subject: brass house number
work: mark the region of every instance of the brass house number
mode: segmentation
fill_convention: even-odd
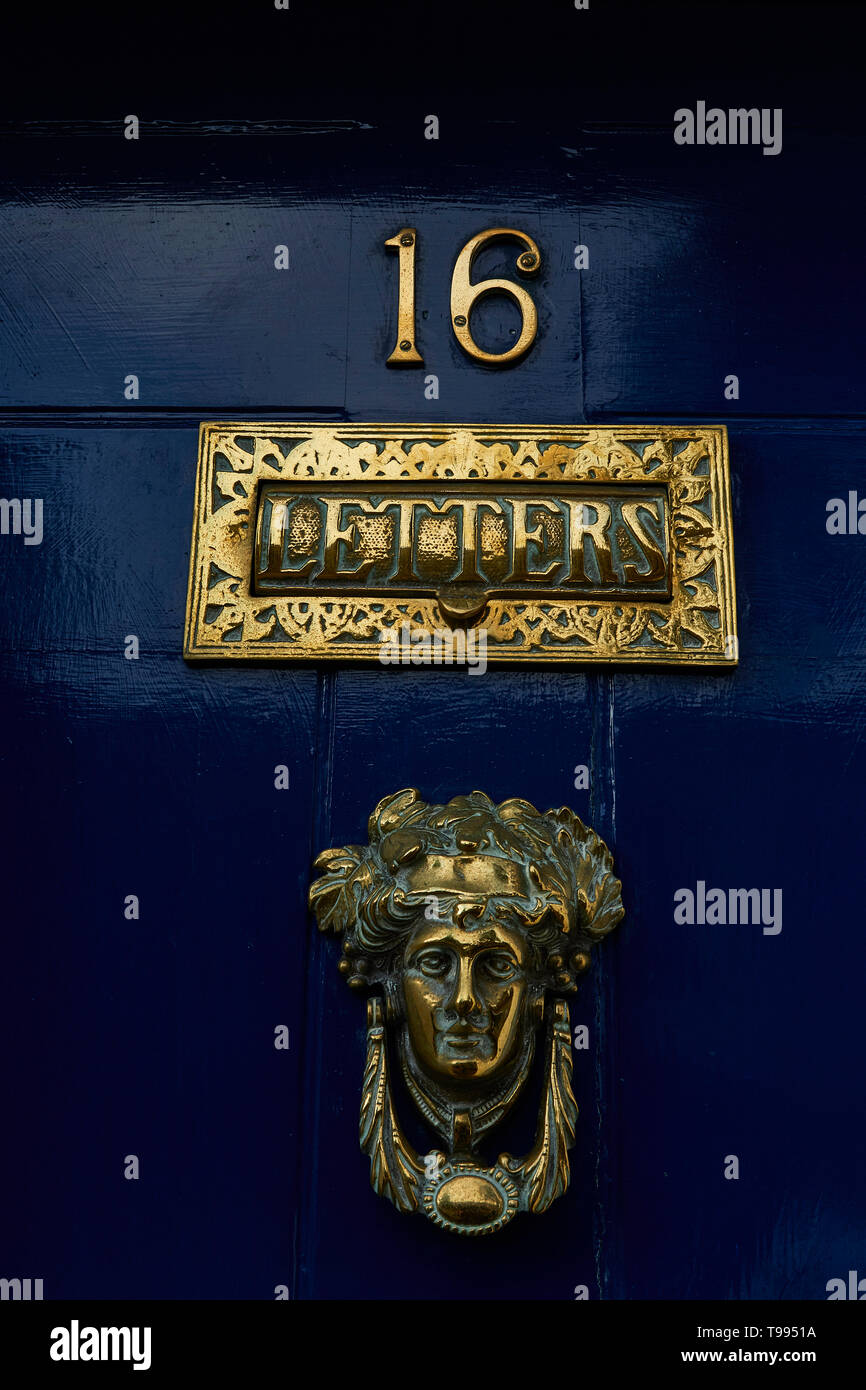
[[[524,357],[535,341],[538,325],[536,308],[531,296],[523,286],[507,279],[495,278],[473,283],[471,277],[473,265],[479,253],[490,245],[503,241],[517,241],[523,248],[515,261],[517,272],[525,278],[537,275],[541,265],[540,249],[534,239],[520,230],[499,227],[484,231],[472,237],[463,248],[455,263],[451,285],[450,314],[453,331],[460,346],[469,357],[485,366],[500,367],[510,365]],[[399,255],[398,310],[397,341],[386,365],[412,367],[423,365],[424,360],[417,350],[415,301],[417,230],[407,226],[385,242],[386,247],[395,249]],[[473,308],[486,297],[497,293],[506,294],[516,303],[521,315],[521,329],[517,342],[507,350],[499,353],[488,352],[479,347],[472,337],[470,319]]]

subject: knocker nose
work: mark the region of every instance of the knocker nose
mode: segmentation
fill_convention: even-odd
[[[456,998],[454,1002],[454,1010],[459,1018],[467,1018],[473,1011],[475,1006],[475,1002],[471,993],[460,993]]]
[[[483,1012],[483,1006],[477,995],[473,960],[463,958],[458,968],[451,1005],[459,1019],[463,1020],[472,1015]],[[468,923],[477,922],[483,917],[487,907],[486,900],[456,903],[454,914],[458,926],[462,927]]]
[[[474,986],[472,962],[468,960],[462,960],[459,966],[454,986],[454,993],[450,1002],[451,1008],[456,1015],[458,1019],[464,1019],[479,1011],[479,1003],[476,997]]]

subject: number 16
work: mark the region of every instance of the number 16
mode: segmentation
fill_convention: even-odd
[[[538,325],[535,304],[525,287],[505,279],[493,279],[472,283],[471,272],[477,254],[492,243],[504,240],[517,240],[523,248],[516,261],[516,270],[524,277],[536,276],[541,266],[541,255],[536,242],[526,233],[511,228],[493,228],[477,234],[466,243],[456,261],[452,277],[450,306],[452,327],[459,344],[470,358],[485,365],[498,367],[514,363],[524,356],[534,343]],[[415,228],[404,228],[385,242],[386,247],[395,248],[399,254],[398,321],[396,345],[387,360],[387,366],[421,366],[424,360],[417,350],[415,326],[415,289],[417,234]],[[490,353],[480,348],[471,336],[470,318],[473,307],[484,298],[495,293],[507,294],[515,301],[521,313],[521,331],[517,342],[504,352]]]

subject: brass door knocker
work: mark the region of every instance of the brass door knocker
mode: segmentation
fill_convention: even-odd
[[[402,1211],[420,1210],[443,1229],[467,1235],[498,1231],[518,1211],[542,1212],[567,1189],[577,1110],[571,1086],[572,1048],[568,1004],[560,995],[576,991],[576,978],[588,969],[591,950],[623,917],[620,887],[607,846],[566,807],[541,814],[527,801],[512,798],[496,806],[482,791],[456,797],[444,805],[427,805],[413,788],[382,799],[369,819],[369,844],[326,850],[318,856],[309,900],[320,927],[343,935],[343,957],[338,967],[354,990],[371,991],[360,1118],[360,1148],[370,1157],[372,1188]],[[525,1085],[545,1015],[547,1019],[543,1088],[535,1144],[523,1159],[505,1153],[487,1167],[477,1150],[484,1137],[509,1111]],[[395,1113],[389,1069],[389,1034],[408,1095],[444,1147],[421,1156],[407,1140]]]

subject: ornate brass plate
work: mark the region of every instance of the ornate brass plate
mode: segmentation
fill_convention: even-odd
[[[566,807],[541,814],[526,800],[513,798],[496,805],[479,790],[437,806],[425,803],[413,788],[382,799],[368,819],[369,844],[326,850],[318,856],[309,900],[321,930],[342,936],[340,970],[353,990],[367,994],[367,1054],[361,1094],[359,1136],[374,1190],[402,1211],[420,1211],[447,1232],[472,1235],[495,1233],[520,1211],[542,1213],[568,1188],[577,1114],[572,1088],[572,1040],[566,999],[590,964],[591,951],[623,918],[621,891],[607,846]],[[493,1164],[481,1154],[530,1081],[536,1051],[540,1051],[538,1118],[535,1141],[523,1157],[501,1152]],[[409,1101],[439,1144],[424,1155],[411,1144],[398,1116]],[[392,1069],[402,1084],[403,1102],[394,1091]]]
[[[383,631],[479,627],[486,632],[488,660],[508,661],[736,664],[737,648],[727,437],[724,426],[476,426],[205,423],[201,429],[184,656],[190,659],[377,659]]]

